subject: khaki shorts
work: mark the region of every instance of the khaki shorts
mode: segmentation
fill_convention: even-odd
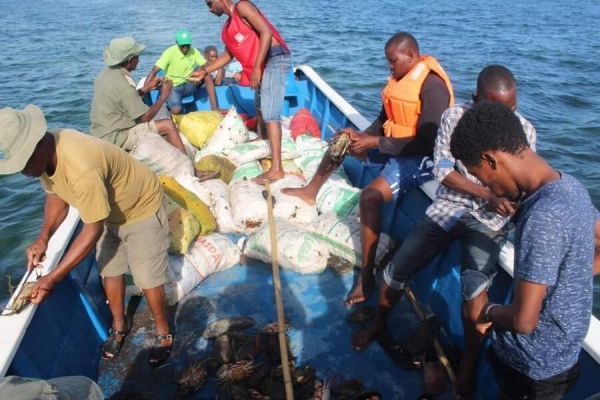
[[[168,217],[163,204],[158,211],[150,217],[130,225],[119,227],[111,227],[105,226],[105,230],[97,245],[97,259],[101,277],[114,277],[122,275],[130,271],[133,276],[135,285],[142,289],[151,289],[167,283],[168,245]]]
[[[122,149],[129,152],[136,146],[142,136],[146,134],[151,133],[158,134],[158,130],[156,124],[153,119],[153,121],[138,124],[134,126],[127,131],[127,137],[125,141],[122,146]]]

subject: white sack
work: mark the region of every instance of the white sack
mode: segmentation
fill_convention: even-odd
[[[315,237],[305,230],[301,229],[281,220],[276,220],[277,255],[279,264],[283,268],[292,270],[301,274],[307,274],[320,273],[325,270],[330,253],[327,244]],[[247,256],[268,263],[272,262],[270,231],[269,225],[265,224],[264,226],[246,240],[242,239],[243,252]]]
[[[174,147],[159,135],[154,133],[149,133],[140,137],[139,141],[130,153],[131,156],[149,167],[156,175],[163,174],[173,177],[184,176],[193,176],[195,173],[192,160]]]

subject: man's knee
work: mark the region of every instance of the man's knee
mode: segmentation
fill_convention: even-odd
[[[175,134],[179,133],[178,132],[177,128],[174,122],[170,118],[168,119],[163,119],[155,121],[157,127],[158,133],[162,136],[167,136]]]
[[[383,203],[383,194],[379,190],[372,188],[367,187],[363,189],[360,195],[360,203],[361,209],[371,209]]]
[[[170,113],[174,115],[179,115],[181,113],[182,109],[181,107],[174,107],[170,108]]]

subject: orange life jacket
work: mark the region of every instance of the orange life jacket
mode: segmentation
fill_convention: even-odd
[[[382,92],[382,98],[388,120],[383,124],[384,135],[387,137],[402,138],[416,136],[418,120],[421,111],[421,105],[420,96],[421,88],[425,80],[431,71],[435,72],[445,83],[450,95],[450,101],[448,106],[454,105],[454,98],[452,85],[449,78],[437,60],[431,56],[422,56],[420,62],[408,73],[400,80],[389,78],[388,83]]]

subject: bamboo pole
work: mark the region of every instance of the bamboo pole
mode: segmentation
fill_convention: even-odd
[[[439,360],[446,371],[450,382],[454,389],[456,390],[456,376],[444,351],[438,338],[436,337],[433,342],[435,350]],[[421,322],[426,320],[426,317],[419,305],[415,295],[409,285],[405,285],[404,290],[412,305],[418,318]]]
[[[287,400],[293,400],[293,389],[289,364],[286,335],[285,337],[285,328],[284,313],[281,289],[281,284],[279,271],[278,254],[278,250],[273,209],[273,203],[270,185],[267,179],[265,186],[267,193],[268,218],[270,231],[271,245],[272,266],[278,323],[278,330],[282,367]]]

